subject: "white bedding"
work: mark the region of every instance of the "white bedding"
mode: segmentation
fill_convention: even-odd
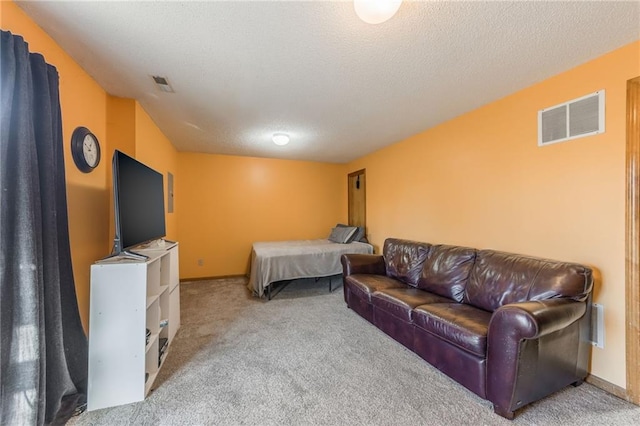
[[[343,271],[340,261],[341,254],[352,253],[373,254],[373,248],[370,244],[358,242],[343,244],[335,243],[325,239],[303,240],[272,242],[257,242],[253,244],[250,277],[248,287],[255,295],[262,297],[267,286],[273,282],[292,279],[330,276],[339,274]]]

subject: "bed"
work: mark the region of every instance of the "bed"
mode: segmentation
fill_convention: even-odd
[[[303,278],[315,278],[332,276],[342,273],[340,258],[342,254],[352,253],[373,254],[373,248],[370,244],[356,241],[348,243],[337,243],[327,239],[317,239],[315,240],[303,240],[272,242],[257,242],[253,244],[251,259],[251,269],[248,287],[257,297],[263,297],[266,290],[270,290],[270,285],[275,282]]]

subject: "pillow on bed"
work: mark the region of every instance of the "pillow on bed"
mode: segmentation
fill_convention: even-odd
[[[330,241],[343,244],[348,243],[351,237],[356,233],[357,229],[356,227],[333,227],[331,233],[328,238]]]
[[[350,243],[354,241],[365,242],[369,242],[366,240],[365,233],[365,228],[362,226],[358,226],[356,231],[351,238],[346,242]],[[338,223],[335,227],[340,227],[345,228],[350,227],[350,226],[343,224]]]

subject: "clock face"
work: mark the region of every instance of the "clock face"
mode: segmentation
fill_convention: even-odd
[[[93,168],[96,167],[99,159],[98,154],[97,142],[95,138],[92,134],[87,134],[84,138],[82,148],[84,157],[88,165]]]
[[[89,173],[97,167],[100,161],[101,154],[99,141],[94,134],[85,127],[77,127],[72,134],[71,146],[72,156],[75,163],[79,170],[85,173]]]

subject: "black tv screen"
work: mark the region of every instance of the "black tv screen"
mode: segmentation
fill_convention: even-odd
[[[116,232],[114,248],[114,254],[118,254],[125,250],[149,241],[161,238],[166,235],[164,202],[163,175],[131,157],[117,150],[113,154],[113,182]]]

